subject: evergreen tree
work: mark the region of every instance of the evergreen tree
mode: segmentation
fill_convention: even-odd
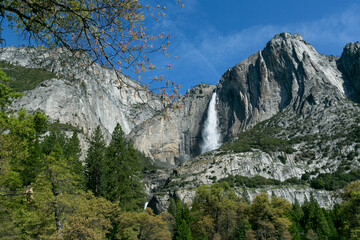
[[[328,223],[323,211],[314,197],[311,193],[310,201],[306,201],[303,206],[304,217],[302,222],[306,233],[308,235],[312,235],[316,236],[321,239],[327,239],[330,237],[331,233]]]
[[[95,196],[100,196],[101,191],[101,177],[103,173],[104,161],[106,145],[101,131],[100,126],[98,126],[95,131],[90,141],[90,144],[85,161],[86,165],[85,164],[86,185],[87,189],[91,190]]]
[[[341,208],[341,212],[343,216],[343,233],[347,239],[360,239],[360,180],[357,181],[346,186],[344,190],[344,202]]]
[[[144,195],[144,188],[141,179],[141,168],[138,155],[136,151],[130,142],[126,141],[124,134],[119,123],[117,124],[113,132],[111,141],[106,150],[104,166],[104,170],[101,179],[101,183],[102,195],[110,201],[118,201],[122,210],[138,210],[143,209],[143,203],[145,202]]]
[[[62,133],[58,127],[55,127],[51,129],[49,135],[45,136],[41,144],[42,150],[42,151],[45,155],[49,155],[53,149],[56,144],[60,144],[58,145],[62,148],[60,149],[64,149],[65,143],[66,145],[67,138],[63,132]]]
[[[342,213],[343,206],[346,205],[335,204],[330,213],[330,215],[338,234],[337,239],[342,239],[340,240],[346,239],[346,235],[344,232],[344,224],[345,220],[343,220],[347,217],[347,213],[345,216],[344,213],[343,211]]]
[[[29,185],[35,180],[36,176],[40,173],[42,166],[42,160],[43,156],[40,143],[38,139],[35,140],[35,141],[29,144],[29,148],[28,153],[29,151],[29,156],[26,160],[24,165],[24,169],[22,172],[21,176],[24,183],[24,185]]]
[[[83,187],[85,184],[85,179],[84,168],[81,161],[80,162],[81,151],[80,142],[79,140],[77,131],[74,131],[72,137],[70,138],[66,138],[66,140],[64,144],[64,155],[66,159],[67,157],[70,167],[71,165],[71,170],[74,175],[78,176],[81,184]]]
[[[70,158],[70,157],[74,160],[78,161],[81,155],[81,149],[77,131],[74,131],[72,137],[65,142],[64,147],[64,154],[66,158]]]
[[[190,240],[192,239],[191,234],[191,230],[187,222],[183,219],[182,218],[180,222],[176,227],[176,240]]]
[[[298,240],[302,239],[301,238],[301,235],[304,235],[303,231],[304,231],[300,223],[301,223],[302,218],[304,217],[304,213],[297,199],[296,197],[293,205],[292,206],[291,216],[292,224],[290,228],[290,232],[293,239]]]
[[[191,224],[192,220],[190,215],[190,211],[186,204],[185,204],[179,199],[175,199],[177,200],[171,201],[171,207],[169,210],[174,213],[173,215],[175,219],[174,232],[174,239],[179,240],[177,239],[186,240],[192,239],[192,233],[191,229],[189,225]]]

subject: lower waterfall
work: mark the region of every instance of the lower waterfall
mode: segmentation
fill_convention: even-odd
[[[145,212],[148,205],[149,202],[146,202],[144,205],[144,210]]]
[[[207,116],[202,134],[203,142],[201,146],[201,153],[203,153],[214,150],[220,146],[220,134],[218,130],[218,119],[216,107],[216,92],[214,92],[210,101],[208,109]]]

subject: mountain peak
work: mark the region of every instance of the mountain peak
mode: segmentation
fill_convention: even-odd
[[[307,43],[299,33],[297,33],[293,35],[289,33],[285,32],[284,32],[274,36],[266,45],[262,52],[266,52],[269,51],[273,54],[278,55],[280,55],[274,52],[280,52],[285,53],[288,55],[292,55],[296,54],[298,56],[293,56],[301,60],[305,57],[305,55],[311,56],[315,55],[319,55],[315,49],[311,44]]]
[[[299,40],[303,41],[303,36],[302,38],[301,34],[297,33],[292,35],[292,34],[287,32],[284,32],[277,34],[272,38],[275,39],[290,39]]]
[[[332,104],[345,97],[344,80],[341,73],[337,68],[335,61],[330,61],[328,57],[320,54],[316,50],[312,45],[303,40],[300,34],[281,33],[274,36],[266,45],[263,51],[246,59],[227,72],[220,81],[219,88],[219,109],[227,109],[224,111],[220,110],[220,114],[225,116],[222,121],[225,131],[231,139],[230,133],[233,137],[239,132],[273,116],[279,112],[288,108],[298,113],[302,113],[311,114],[321,108],[326,108],[330,102]],[[233,114],[227,114],[228,109],[232,109]]]

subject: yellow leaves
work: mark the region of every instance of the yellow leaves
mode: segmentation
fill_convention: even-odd
[[[119,227],[119,232],[117,236],[121,239],[137,239],[160,240],[164,240],[171,239],[171,234],[166,223],[160,215],[155,216],[151,209],[147,208],[145,212],[141,213],[129,212],[125,212],[120,215],[118,229]]]
[[[345,199],[350,199],[354,193],[359,192],[360,194],[360,180],[354,182],[350,184],[349,184],[344,188],[344,192],[343,194]]]
[[[63,231],[64,239],[83,239],[87,238],[96,239],[105,239],[105,235],[109,232],[108,231],[111,227],[111,223],[109,217],[115,213],[115,215],[119,213],[119,210],[116,204],[113,204],[106,200],[102,198],[98,198],[94,197],[92,193],[88,192],[89,193],[82,193],[74,198],[71,199],[72,202],[70,204],[74,209],[67,217]]]
[[[122,44],[121,47],[122,52],[125,53],[127,49],[127,46],[124,44]]]
[[[131,71],[142,72],[154,69],[155,65],[146,66],[142,64],[137,66],[137,60],[143,53],[148,54],[159,51],[167,51],[167,47],[171,43],[168,39],[171,35],[152,33],[143,26],[152,26],[143,22],[148,20],[153,22],[156,18],[165,17],[167,7],[163,4],[154,3],[147,5],[140,1],[135,0],[119,1],[109,0],[111,1],[82,1],[74,0],[55,2],[49,5],[49,1],[27,0],[25,5],[25,1],[15,1],[14,6],[19,5],[22,10],[31,17],[38,14],[33,14],[35,10],[40,11],[41,21],[46,24],[37,23],[32,26],[37,32],[35,35],[29,34],[36,39],[46,43],[46,46],[55,46],[60,42],[67,46],[71,50],[83,49],[91,58],[102,65],[109,63],[108,65],[117,67],[121,65],[125,69]],[[20,31],[24,30],[24,25],[16,16],[12,16],[13,26],[18,25]],[[42,8],[35,8],[41,2]],[[145,16],[144,11],[149,10],[149,14]],[[153,18],[146,19],[150,14]],[[118,63],[119,58],[124,63]],[[165,68],[170,69],[170,64]],[[166,37],[166,41],[160,41]],[[44,9],[46,3],[48,8]],[[54,29],[47,29],[55,27]]]

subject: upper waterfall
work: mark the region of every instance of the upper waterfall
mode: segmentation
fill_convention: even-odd
[[[204,128],[202,132],[203,142],[201,146],[201,153],[204,153],[215,149],[219,147],[220,145],[220,134],[218,130],[218,119],[216,107],[216,91],[215,91],[212,96],[211,100],[209,104],[207,115],[207,118],[205,122]]]

